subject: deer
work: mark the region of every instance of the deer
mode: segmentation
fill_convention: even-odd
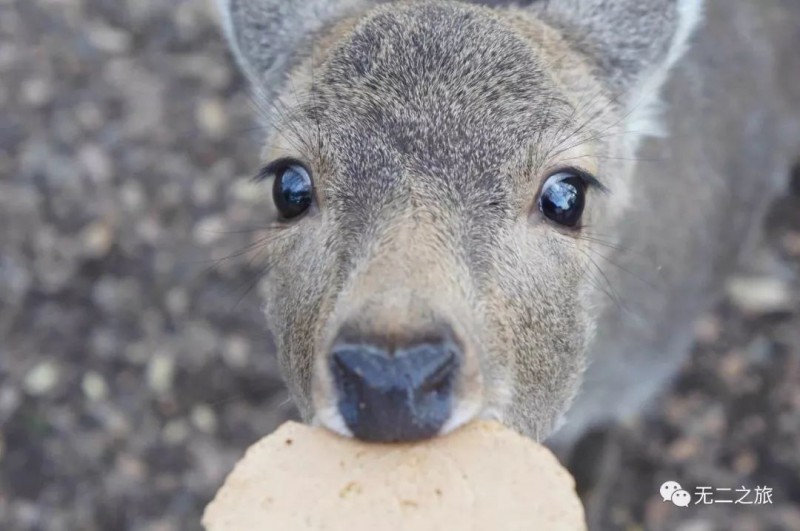
[[[670,381],[692,349],[694,321],[718,300],[724,282],[761,240],[761,227],[773,200],[785,192],[800,151],[800,62],[798,58],[800,7],[789,1],[655,0],[553,0],[510,2],[327,0],[216,0],[223,33],[263,112],[264,131],[256,188],[266,228],[263,311],[289,391],[304,421],[366,441],[411,441],[440,436],[476,418],[494,419],[535,440],[569,447],[590,429],[639,414]]]

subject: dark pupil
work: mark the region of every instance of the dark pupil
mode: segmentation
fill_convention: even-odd
[[[541,204],[542,212],[550,219],[560,224],[568,226],[574,226],[580,219],[584,205],[584,201],[582,183],[580,178],[576,176],[569,176],[548,185],[542,195]]]
[[[286,218],[290,218],[295,217],[301,214],[311,205],[312,199],[312,189],[310,177],[304,169],[294,166],[290,166],[277,175],[273,189],[274,200],[277,208],[282,216]]]

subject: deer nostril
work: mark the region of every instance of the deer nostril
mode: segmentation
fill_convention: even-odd
[[[367,343],[345,342],[335,344],[331,354],[331,369],[338,397],[338,408],[345,422],[355,436],[364,440],[387,441],[411,440],[434,436],[449,417],[455,380],[458,370],[461,356],[456,344],[445,336],[392,351],[378,347],[372,342]]]
[[[432,391],[441,394],[449,392],[452,382],[452,377],[456,368],[457,360],[455,352],[451,349],[447,349],[444,356],[430,374],[425,376],[419,389],[424,392]]]

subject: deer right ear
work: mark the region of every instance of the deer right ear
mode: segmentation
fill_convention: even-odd
[[[258,93],[271,100],[280,89],[289,69],[300,60],[308,49],[314,35],[326,26],[343,16],[362,3],[358,0],[215,0],[227,39],[239,65]]]

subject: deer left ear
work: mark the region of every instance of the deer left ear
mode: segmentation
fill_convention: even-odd
[[[550,0],[539,4],[533,4],[532,9],[537,10],[543,18],[563,30],[564,36],[596,61],[603,74],[615,89],[624,91],[641,82],[642,78],[670,68],[681,58],[688,48],[692,36],[702,20],[704,0]]]
[[[564,36],[596,63],[600,77],[604,79],[626,109],[629,123],[635,123],[636,136],[649,135],[663,135],[658,119],[660,93],[672,69],[690,47],[692,39],[703,19],[704,0],[550,0],[532,8],[538,10],[541,17],[562,30]]]

